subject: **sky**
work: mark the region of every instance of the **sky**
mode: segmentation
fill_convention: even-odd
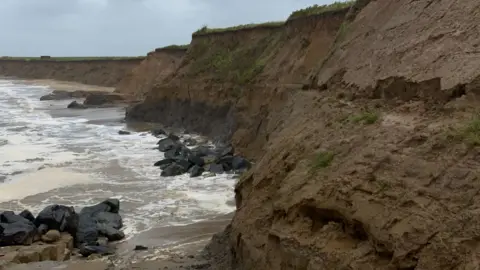
[[[225,27],[243,24],[282,20],[286,19],[292,11],[315,4],[320,5],[333,2],[333,0],[0,0],[0,56],[37,56],[41,55],[62,56],[130,56],[145,55],[153,49],[173,44],[189,44],[192,33],[204,25],[210,27]]]

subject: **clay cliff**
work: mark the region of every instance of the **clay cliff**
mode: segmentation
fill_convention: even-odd
[[[241,177],[235,188],[237,209],[234,218],[224,233],[213,240],[224,239],[222,250],[228,250],[228,267],[240,269],[476,269],[479,260],[478,241],[480,189],[478,178],[479,170],[480,120],[476,113],[480,73],[478,25],[480,2],[472,0],[454,1],[401,0],[397,1],[358,1],[350,8],[290,20],[281,25],[194,34],[191,45],[175,71],[158,82],[146,95],[146,101],[129,108],[126,119],[154,121],[179,126],[225,140],[231,140],[238,151],[256,161],[254,168]]]
[[[60,61],[53,59],[22,60],[18,59],[0,59],[0,76],[16,77],[23,79],[52,79],[62,81],[69,81],[92,85],[114,87],[142,61],[142,58],[122,59],[70,60],[62,60]]]

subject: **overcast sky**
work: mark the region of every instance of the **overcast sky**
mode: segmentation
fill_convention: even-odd
[[[173,44],[186,44],[190,42],[192,32],[204,25],[211,27],[223,27],[241,24],[285,19],[294,10],[315,4],[330,3],[334,0],[0,0],[0,55],[17,56],[36,56],[41,55],[64,56],[110,56],[143,55],[155,48]]]

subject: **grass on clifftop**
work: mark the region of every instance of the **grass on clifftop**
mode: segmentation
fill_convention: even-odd
[[[335,2],[331,4],[325,5],[315,5],[302,9],[292,12],[288,19],[292,19],[300,17],[302,17],[319,14],[330,11],[338,10],[352,6],[355,2],[355,0],[347,0],[349,1],[345,1]]]
[[[39,57],[13,57],[3,56],[5,57],[0,57],[0,61],[3,60],[8,60],[29,61],[78,61],[99,60],[129,60],[140,59],[144,58],[144,56],[124,57],[104,57],[100,56],[96,57],[52,57],[43,59]]]
[[[282,21],[274,21],[272,22],[268,22],[256,24],[247,24],[224,28],[208,28],[206,25],[194,32],[193,35],[200,35],[204,34],[217,33],[240,30],[249,29],[260,27],[277,27],[282,25],[286,22]]]
[[[464,141],[470,145],[473,146],[480,146],[480,116],[477,116],[474,118],[462,128],[456,131],[456,135],[455,133],[454,136]]]
[[[353,123],[362,123],[366,125],[374,124],[379,119],[379,115],[377,114],[379,113],[367,111],[369,112],[364,112],[357,115],[352,116],[350,119]]]
[[[166,49],[169,50],[167,49],[174,50],[184,50],[188,49],[189,45],[190,44],[178,45],[174,44],[172,45],[167,46],[159,48],[155,49],[157,50],[162,50]]]

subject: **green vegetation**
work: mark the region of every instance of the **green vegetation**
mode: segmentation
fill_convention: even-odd
[[[479,146],[480,144],[480,115],[477,115],[468,123],[462,128],[458,130],[456,134],[454,134],[454,136],[464,141],[470,145],[473,146]]]
[[[319,170],[327,167],[330,165],[334,158],[335,154],[331,152],[325,152],[323,151],[318,153],[312,158],[310,172],[312,173]]]
[[[159,50],[168,49],[175,50],[184,50],[188,49],[189,45],[190,44],[178,45],[173,44],[173,45],[166,46],[161,48],[156,49]]]
[[[275,21],[273,22],[268,22],[256,24],[247,24],[224,28],[209,28],[205,25],[192,34],[195,35],[200,35],[214,33],[218,33],[248,29],[256,28],[261,27],[272,27],[272,28],[284,25],[286,23],[283,21]]]
[[[186,57],[192,59],[192,64],[188,72],[193,75],[203,74],[207,74],[212,77],[213,81],[220,82],[231,82],[240,86],[250,83],[262,72],[269,58],[277,53],[278,49],[278,43],[281,42],[282,37],[281,33],[273,33],[260,39],[255,42],[240,44],[235,41],[225,44],[219,44],[211,39],[200,39],[196,41],[195,45],[190,48]],[[240,90],[231,94],[236,95],[242,94]]]
[[[350,7],[356,2],[353,0],[350,0],[346,1],[341,1],[326,5],[315,5],[302,9],[295,11],[290,15],[288,19],[291,19],[313,15],[321,14],[330,11],[334,11]]]
[[[379,118],[379,117],[378,113],[369,111],[356,115],[351,117],[350,120],[351,121],[354,123],[362,123],[366,125],[374,124]]]
[[[143,59],[144,57],[145,56],[129,57],[104,57],[100,56],[96,57],[53,57],[45,59],[41,59],[40,57],[10,57],[6,56],[8,57],[0,57],[0,61],[3,60],[8,60],[29,61],[79,61],[100,60],[124,60]]]

